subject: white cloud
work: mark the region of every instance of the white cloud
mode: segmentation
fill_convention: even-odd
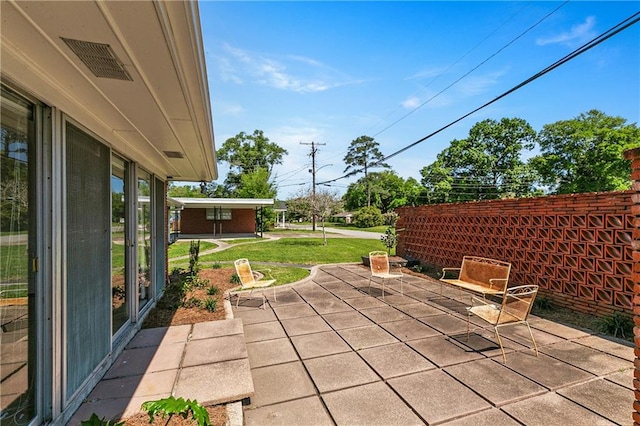
[[[241,105],[237,104],[222,103],[218,105],[216,112],[216,116],[218,114],[230,116],[239,116],[243,114],[245,110]]]
[[[230,81],[240,85],[252,80],[259,84],[279,89],[303,94],[323,91],[347,84],[354,84],[339,72],[312,58],[293,55],[277,58],[275,56],[259,55],[237,48],[225,43],[222,47],[227,56],[216,58],[221,77],[225,81]]]
[[[421,102],[419,98],[414,96],[411,96],[405,100],[401,103],[402,107],[406,109],[414,109],[420,106]]]
[[[547,37],[537,39],[535,44],[542,46],[552,44],[561,44],[573,47],[583,43],[595,37],[595,32],[593,31],[596,21],[595,17],[591,16],[586,18],[585,23],[578,24],[573,26],[570,31]]]
[[[492,87],[496,85],[499,80],[506,72],[504,71],[498,71],[489,73],[479,76],[468,76],[459,82],[456,86],[459,92],[466,96],[471,96],[481,94],[487,92]]]
[[[430,78],[437,77],[441,76],[444,72],[448,71],[448,68],[442,67],[434,67],[430,68],[424,69],[406,78],[406,80],[417,80]]]

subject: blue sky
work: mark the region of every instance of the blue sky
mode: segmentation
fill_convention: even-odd
[[[318,182],[342,176],[345,166],[342,160],[352,140],[362,135],[373,136],[385,156],[414,142],[498,96],[640,10],[637,2],[586,1],[572,2],[420,2],[226,2],[205,0],[199,3],[217,147],[241,131],[262,130],[269,139],[288,150],[283,164],[275,167],[278,195],[282,200],[311,185],[309,147],[301,143],[322,142],[316,158]],[[635,25],[515,92],[387,162],[401,177],[420,179],[419,169],[433,162],[439,152],[448,147],[451,140],[467,138],[469,129],[480,120],[508,117],[525,118],[538,132],[544,124],[572,118],[594,108],[637,124],[640,119],[640,24]],[[332,188],[342,194],[357,177],[334,182]],[[220,184],[229,169],[220,162]]]

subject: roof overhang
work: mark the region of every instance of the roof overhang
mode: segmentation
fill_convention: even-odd
[[[0,3],[2,19],[1,39],[2,78],[15,83],[42,101],[57,108],[102,139],[114,149],[157,175],[182,181],[208,181],[217,179],[217,171],[211,110],[198,6],[196,1],[26,1],[4,0]],[[108,46],[103,50],[112,52],[130,80],[97,76],[64,39]]]
[[[186,198],[172,197],[172,202],[180,204],[185,208],[214,208],[237,209],[255,209],[255,208],[272,206],[274,203],[274,199],[248,199],[206,198]]]

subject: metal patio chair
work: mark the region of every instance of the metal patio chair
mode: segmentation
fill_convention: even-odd
[[[374,251],[369,253],[369,258],[371,273],[369,280],[369,295],[370,293],[371,281],[373,277],[382,278],[382,297],[384,301],[384,288],[386,280],[393,279],[400,279],[400,284],[401,294],[403,297],[403,274],[400,272],[390,272],[390,268],[388,254],[386,251]]]
[[[252,270],[248,259],[244,258],[235,261],[234,264],[236,271],[241,283],[241,286],[231,291],[236,293],[237,297],[236,304],[236,309],[238,306],[240,297],[240,293],[249,290],[249,297],[251,297],[253,290],[261,288],[262,290],[262,308],[265,309],[266,298],[264,292],[265,292],[265,288],[271,285],[276,281],[275,279],[263,280],[257,280]],[[274,301],[277,301],[276,297],[275,286],[273,289]]]
[[[473,306],[467,308],[468,315],[467,322],[467,341],[469,337],[470,319],[472,314],[493,325],[496,336],[501,349],[504,363],[506,363],[506,356],[498,328],[509,325],[524,324],[527,326],[534,348],[536,356],[538,356],[538,352],[536,343],[527,319],[532,307],[538,291],[538,285],[525,285],[521,286],[513,287],[507,289],[503,296],[502,303],[498,304],[472,296],[472,302]]]

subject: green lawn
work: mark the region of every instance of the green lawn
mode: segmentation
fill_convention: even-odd
[[[374,250],[384,250],[384,247],[380,241],[371,239],[362,239],[342,238],[328,239],[328,244],[324,246],[321,238],[284,238],[273,241],[265,241],[255,244],[240,244],[222,251],[206,255],[200,255],[199,260],[201,268],[209,268],[218,262],[226,267],[231,267],[234,260],[241,258],[247,258],[252,262],[271,262],[310,265],[349,262],[361,262],[361,257]],[[309,270],[302,268],[252,264],[254,270],[261,271],[268,269],[278,285],[299,281],[309,275]],[[169,271],[177,267],[186,269],[188,265],[188,259],[171,260],[177,258],[176,252],[169,252]]]
[[[223,261],[232,261],[239,258],[247,258],[251,261],[289,263],[311,265],[350,262],[360,262],[362,256],[374,250],[384,250],[384,246],[379,240],[342,238],[328,239],[328,244],[323,246],[321,238],[284,238],[274,241],[268,241],[257,244],[245,244],[216,253],[200,256],[200,263]]]
[[[337,223],[329,223],[325,226],[343,229],[355,230],[362,231],[380,233],[384,233],[389,226],[384,225],[366,228],[360,228],[355,226],[351,224]]]
[[[190,241],[179,241],[169,246],[168,251],[168,255],[169,259],[177,257],[185,256],[189,256],[190,245]],[[213,243],[204,241],[200,241],[200,251],[201,253],[206,250],[215,248],[218,246]]]
[[[26,281],[28,272],[27,268],[29,263],[26,244],[11,244],[9,245],[0,245],[0,258],[3,266],[1,279],[8,281],[17,280],[21,280]]]

